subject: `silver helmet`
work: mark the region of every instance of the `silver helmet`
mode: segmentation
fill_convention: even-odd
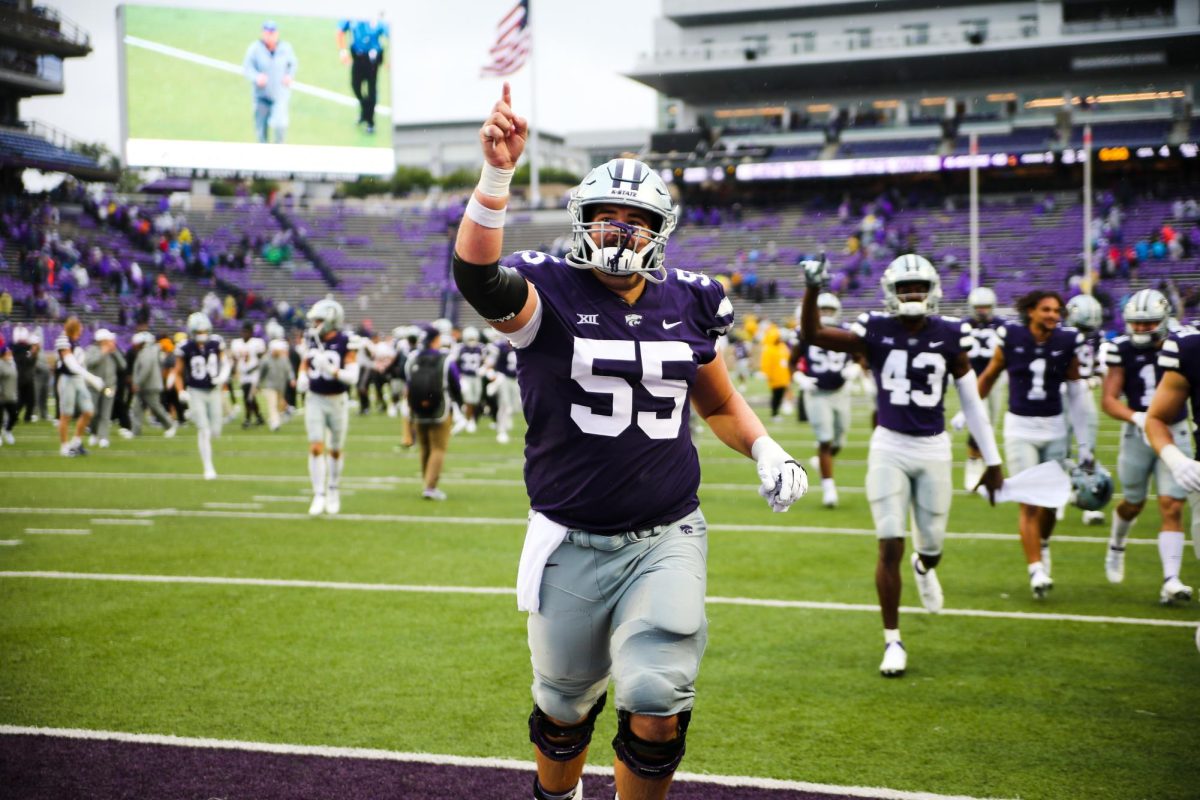
[[[594,168],[576,189],[568,205],[568,212],[572,221],[572,246],[566,258],[569,265],[583,269],[595,269],[618,276],[641,274],[653,282],[662,282],[666,276],[663,260],[666,244],[678,221],[666,184],[648,165],[633,159],[618,158]],[[657,224],[655,228],[646,228],[615,221],[594,221],[594,206],[610,204],[635,208],[648,212]],[[615,233],[617,244],[603,244],[613,239]],[[636,246],[639,241],[645,243],[639,251]]]
[[[318,336],[323,336],[339,330],[344,319],[344,312],[340,303],[330,298],[325,298],[318,301],[311,307],[306,316],[310,324],[310,332]]]
[[[203,312],[197,311],[189,315],[187,322],[187,327],[189,336],[197,341],[204,341],[212,331],[212,323],[208,316]]]
[[[1098,300],[1090,294],[1081,294],[1070,298],[1066,304],[1066,325],[1088,331],[1098,330],[1103,325],[1103,310]]]
[[[1125,330],[1134,346],[1141,348],[1152,347],[1166,338],[1168,334],[1168,319],[1170,315],[1170,303],[1162,292],[1152,289],[1144,289],[1135,293],[1126,303],[1122,312],[1125,322]],[[1158,325],[1149,332],[1135,332],[1132,327],[1132,322],[1154,322]]]
[[[936,270],[926,258],[913,254],[905,254],[894,259],[885,270],[880,282],[884,293],[885,310],[893,315],[909,317],[926,316],[937,312],[942,293],[939,276]],[[896,288],[899,283],[923,282],[929,286],[922,296],[911,293],[898,294]]]
[[[968,307],[976,312],[975,316],[980,319],[985,321],[991,318],[993,310],[997,304],[997,297],[995,291],[988,287],[980,287],[973,288],[968,295],[967,302]],[[977,310],[981,308],[985,308],[989,309],[986,313],[980,314]]]
[[[820,313],[820,321],[823,326],[836,326],[840,320],[842,306],[838,297],[834,294],[830,292],[824,292],[819,294],[817,301],[818,309]]]

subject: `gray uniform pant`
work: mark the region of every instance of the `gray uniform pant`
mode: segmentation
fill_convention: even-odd
[[[92,392],[92,397],[95,413],[90,427],[92,432],[99,439],[108,439],[111,423],[111,419],[114,402],[114,396],[105,392]]]
[[[151,389],[139,389],[133,396],[131,407],[131,424],[134,435],[140,435],[143,423],[144,414],[148,410],[156,420],[166,428],[172,427],[173,421],[162,405],[159,391]]]

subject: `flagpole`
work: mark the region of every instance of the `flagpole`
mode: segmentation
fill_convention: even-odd
[[[526,9],[526,26],[528,30],[528,64],[530,73],[529,126],[531,135],[529,140],[530,190],[529,203],[532,208],[540,208],[541,202],[539,172],[539,136],[536,115],[537,78],[536,65],[536,50],[534,46],[534,31],[531,10],[532,0],[527,0]]]

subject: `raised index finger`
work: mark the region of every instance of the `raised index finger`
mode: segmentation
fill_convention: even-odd
[[[503,82],[502,97],[502,102],[511,109],[511,88],[509,82]]]

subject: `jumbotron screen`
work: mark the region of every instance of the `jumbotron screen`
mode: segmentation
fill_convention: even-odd
[[[124,4],[119,10],[125,158],[129,166],[253,173],[290,173],[315,175],[390,174],[394,169],[387,21],[381,18],[346,19]]]

